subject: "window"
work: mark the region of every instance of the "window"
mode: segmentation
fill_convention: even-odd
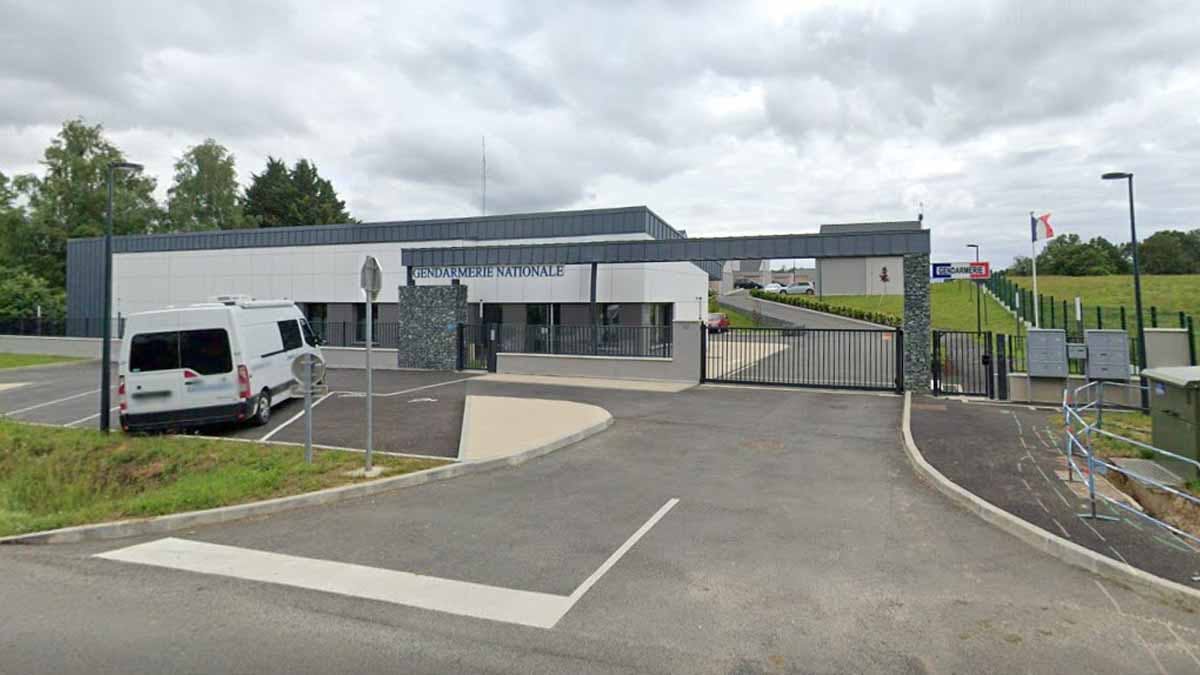
[[[327,304],[323,303],[305,303],[305,314],[308,320],[313,323],[324,323],[327,319]]]
[[[130,372],[149,372],[178,369],[179,365],[178,332],[166,332],[139,334],[134,336],[131,343],[130,364]]]
[[[200,330],[183,331],[179,333],[179,350],[182,367],[191,369],[202,375],[210,375],[227,373],[233,370],[231,354],[227,332],[223,329],[206,329]]]
[[[188,368],[204,376],[231,372],[233,368],[227,332],[223,329],[204,329],[179,332],[175,331],[135,335],[131,342],[130,372],[152,372]]]
[[[365,318],[366,312],[365,307],[365,303],[354,303],[355,319],[355,342],[365,343]],[[380,307],[379,303],[372,303],[373,328],[377,328]],[[378,344],[379,340],[378,330],[373,330],[373,342]]]
[[[294,318],[289,320],[279,321],[277,325],[280,333],[283,351],[290,351],[302,347],[301,332],[298,323]]]

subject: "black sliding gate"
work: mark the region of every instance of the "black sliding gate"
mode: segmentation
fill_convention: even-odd
[[[707,334],[702,342],[702,380],[707,382],[873,390],[903,391],[903,331],[895,329],[730,328],[723,332]]]
[[[933,395],[956,394],[996,398],[993,346],[992,332],[946,331],[932,331],[932,357]]]

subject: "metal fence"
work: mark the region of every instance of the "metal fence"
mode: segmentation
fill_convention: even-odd
[[[932,364],[933,392],[934,396],[950,393],[996,398],[993,357],[993,334],[989,332],[957,331],[936,331],[932,331]]]
[[[366,321],[319,321],[309,321],[314,332],[326,346],[343,347],[365,347]],[[375,321],[372,326],[373,346],[388,348],[397,348],[399,341],[400,323]]]
[[[1104,428],[1105,388],[1145,389],[1136,385],[1098,381],[1070,390],[1065,390],[1062,405],[1065,429],[1064,449],[1067,459],[1069,481],[1086,480],[1089,506],[1082,517],[1100,520],[1116,520],[1114,516],[1101,514],[1097,508],[1097,504],[1106,504],[1111,513],[1127,513],[1152,523],[1199,546],[1199,537],[1096,490],[1095,473],[1115,473],[1132,482],[1167,493],[1200,507],[1200,499],[1186,490],[1181,490],[1121,466],[1095,452],[1097,438],[1109,439],[1119,446],[1135,450],[1144,458],[1168,461],[1184,467],[1190,472],[1200,469],[1198,461],[1113,432]],[[1094,416],[1094,420],[1088,421],[1084,415]]]
[[[64,319],[56,320],[45,318],[0,318],[0,335],[63,337],[100,337],[103,331],[104,320],[100,318]],[[125,322],[123,318],[115,318],[111,321],[113,337],[122,337]]]
[[[489,359],[498,353],[510,353],[673,358],[673,327],[668,325],[635,326],[584,324],[578,325],[460,324],[459,331],[460,349],[459,368],[470,369],[494,368]]]
[[[903,391],[903,334],[901,330],[772,328],[731,328],[724,332],[708,334],[703,344],[703,379],[713,382],[854,389]]]

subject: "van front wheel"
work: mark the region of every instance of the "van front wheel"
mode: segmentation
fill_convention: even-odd
[[[269,390],[265,389],[258,396],[253,419],[253,424],[257,426],[264,426],[270,421],[271,413],[271,399]]]

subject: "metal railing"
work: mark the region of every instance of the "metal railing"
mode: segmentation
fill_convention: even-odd
[[[1097,503],[1102,502],[1119,511],[1137,516],[1199,546],[1199,537],[1095,490],[1095,472],[1120,474],[1127,479],[1183,499],[1200,508],[1200,498],[1189,493],[1120,466],[1096,454],[1094,440],[1101,437],[1135,448],[1142,455],[1153,459],[1164,458],[1200,469],[1198,461],[1113,432],[1103,428],[1106,388],[1144,389],[1137,385],[1100,381],[1095,381],[1072,390],[1064,390],[1062,407],[1065,427],[1064,452],[1067,459],[1068,481],[1086,477],[1089,508],[1081,517],[1099,520],[1116,520],[1116,517],[1098,514]],[[1090,411],[1094,412],[1095,420],[1089,423],[1083,415]],[[1078,457],[1085,463],[1086,471],[1075,462]]]
[[[0,319],[0,335],[63,337],[98,337],[103,333],[104,320],[100,318],[90,318],[68,319],[30,318],[10,318]],[[118,338],[122,336],[125,320],[119,317],[112,319],[112,336]]]
[[[899,329],[729,328],[723,332],[706,334],[702,360],[704,380],[709,382],[851,389],[903,391],[903,332]]]
[[[673,358],[673,327],[668,325],[631,326],[587,324],[574,325],[474,324],[460,324],[460,367],[468,369],[488,367],[489,356],[499,353],[553,354],[560,355]]]

